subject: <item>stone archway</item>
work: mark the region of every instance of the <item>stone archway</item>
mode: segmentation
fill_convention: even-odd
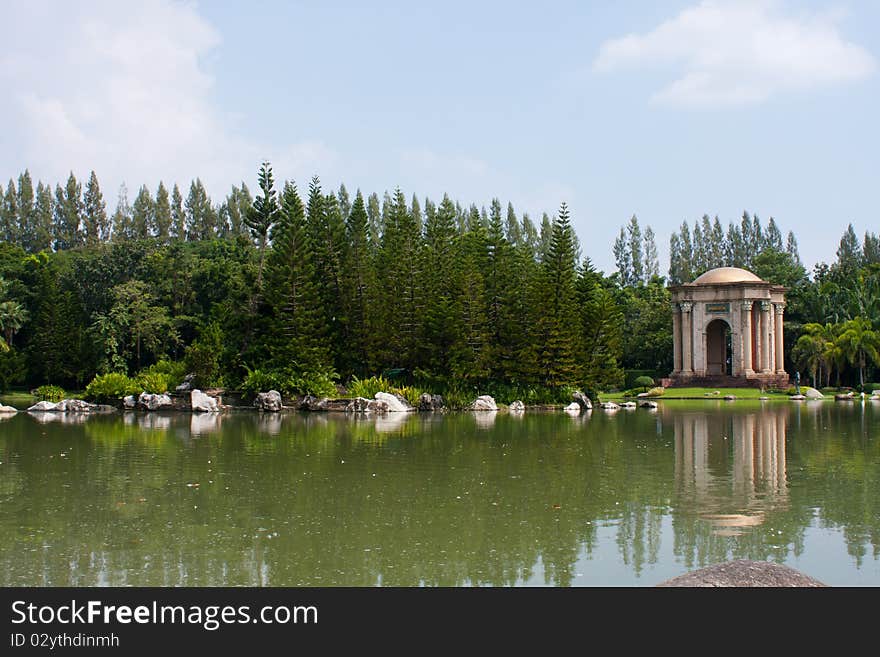
[[[716,318],[709,322],[706,328],[706,338],[707,374],[711,376],[724,375],[730,375],[733,358],[732,331],[728,322],[720,318]]]

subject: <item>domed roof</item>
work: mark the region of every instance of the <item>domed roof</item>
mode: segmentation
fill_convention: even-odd
[[[765,282],[756,275],[744,269],[733,267],[721,267],[707,271],[694,280],[692,284],[717,284],[747,282]]]

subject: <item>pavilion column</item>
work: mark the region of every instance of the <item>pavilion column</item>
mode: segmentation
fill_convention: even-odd
[[[674,352],[673,375],[681,373],[682,363],[681,334],[681,315],[679,306],[676,302],[672,304],[673,328],[673,348]]]
[[[763,373],[769,373],[771,370],[771,359],[770,342],[772,333],[770,312],[771,306],[770,301],[761,301],[761,325],[760,329],[761,341],[760,353],[761,352],[760,366]]]
[[[693,336],[692,315],[691,311],[693,306],[692,302],[682,302],[680,305],[682,313],[682,372],[686,374],[693,374]]]
[[[746,375],[753,373],[752,352],[752,309],[753,301],[742,301],[741,328],[743,362],[743,374]]]
[[[776,304],[775,307],[775,359],[775,369],[778,374],[784,374],[784,360],[783,337],[783,324],[784,304]]]

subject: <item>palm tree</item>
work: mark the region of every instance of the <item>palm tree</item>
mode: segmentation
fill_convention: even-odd
[[[817,371],[819,381],[821,381],[822,375],[822,368],[825,362],[825,342],[815,335],[805,334],[800,336],[792,350],[792,358],[799,368],[804,368],[808,370],[811,376],[814,388],[818,388],[817,381]]]
[[[826,385],[830,385],[831,374],[836,365],[838,369],[837,374],[839,386],[840,372],[842,361],[841,355],[835,341],[839,332],[839,325],[828,323],[823,324],[817,323],[809,323],[803,326],[806,334],[817,343],[817,347],[821,352],[819,367],[820,373],[823,368],[826,374]],[[821,373],[819,379],[821,380]]]
[[[21,328],[28,318],[28,312],[21,304],[15,301],[9,300],[0,303],[0,328],[4,333],[2,340],[6,348],[1,350],[6,351],[11,347],[13,338],[16,332]]]
[[[869,357],[875,363],[880,362],[880,332],[874,331],[869,321],[861,317],[857,317],[843,324],[843,329],[835,342],[842,356],[853,365],[858,366],[860,387],[864,388],[864,371]]]

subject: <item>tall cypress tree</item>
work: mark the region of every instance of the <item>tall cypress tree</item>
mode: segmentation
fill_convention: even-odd
[[[84,238],[85,244],[92,246],[108,239],[109,233],[109,224],[105,204],[95,172],[91,171],[83,199],[83,210]]]
[[[171,234],[172,216],[171,204],[169,194],[167,189],[161,180],[158,186],[154,205],[153,218],[151,229],[152,234],[160,240],[163,244],[168,242]]]
[[[213,239],[215,235],[216,214],[206,190],[200,179],[196,178],[191,184],[188,196],[184,204],[186,219],[186,236],[188,241],[200,241]]]
[[[55,219],[55,238],[56,250],[71,249],[82,243],[80,229],[83,208],[81,186],[77,181],[72,171],[63,190],[60,186],[56,186]]]
[[[644,233],[644,279],[645,283],[650,282],[655,277],[659,276],[659,260],[654,231],[650,226],[647,226]]]
[[[112,240],[116,242],[128,240],[132,239],[133,235],[132,218],[132,208],[129,202],[127,186],[123,182],[119,189],[117,203],[112,219]]]
[[[420,359],[431,372],[441,376],[450,370],[450,351],[456,339],[459,313],[457,306],[455,271],[458,254],[456,216],[455,205],[445,193],[438,207],[426,215],[424,245],[422,251],[422,268],[424,275],[421,280],[420,294],[425,301],[422,329],[423,337]]]
[[[44,184],[40,181],[37,186],[34,213],[35,234],[34,249],[36,251],[51,250],[52,246],[53,214],[53,202],[51,190],[49,186]]]
[[[281,197],[281,206],[277,210],[273,208],[274,193],[270,169],[266,163],[261,171],[261,195],[256,196],[254,213],[262,213],[263,219],[258,225],[270,225],[272,246],[267,263],[267,280],[271,283],[267,293],[275,320],[273,324],[274,338],[271,348],[273,360],[277,368],[298,370],[321,369],[329,367],[329,355],[326,348],[325,330],[315,278],[303,204],[293,182],[286,182]]]
[[[244,219],[258,250],[258,265],[256,291],[256,296],[252,297],[251,303],[252,311],[257,300],[262,293],[263,285],[263,272],[266,250],[271,229],[274,223],[278,220],[279,212],[279,207],[274,186],[274,180],[271,165],[267,162],[263,162],[258,177],[261,193],[257,195],[252,207]]]
[[[172,190],[171,203],[171,213],[172,217],[171,234],[174,240],[182,241],[186,239],[186,217],[183,206],[183,197],[176,182]]]
[[[36,251],[35,246],[34,205],[34,190],[32,180],[29,171],[25,170],[19,177],[18,186],[18,220],[18,233],[20,245],[27,251],[32,253]]]
[[[363,376],[370,371],[371,357],[369,350],[372,326],[371,309],[375,302],[375,282],[371,264],[369,245],[369,236],[370,224],[363,196],[358,189],[346,223],[346,247],[343,268],[344,273],[342,302],[343,308],[342,316],[345,323],[343,333],[348,336],[349,343],[341,353],[341,366],[342,374],[352,373]]]
[[[153,236],[151,233],[151,228],[154,224],[154,205],[151,193],[146,185],[142,185],[132,205],[132,239],[145,239]]]
[[[636,215],[633,215],[627,228],[628,248],[630,256],[630,273],[628,283],[630,285],[637,285],[645,282],[643,254],[643,239],[641,230]]]
[[[3,198],[2,209],[0,212],[0,219],[2,219],[2,239],[7,242],[14,244],[20,244],[20,239],[18,217],[18,196],[14,181],[10,178],[5,194]]]

